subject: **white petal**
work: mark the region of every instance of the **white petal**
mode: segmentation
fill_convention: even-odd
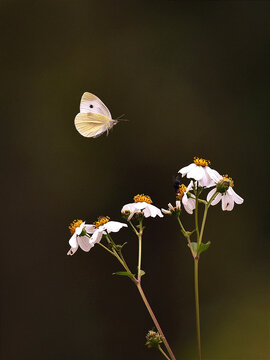
[[[85,227],[86,232],[90,234],[93,234],[96,229],[94,225],[92,225],[86,224]]]
[[[147,217],[151,216],[152,217],[156,217],[158,215],[159,217],[163,217],[163,215],[160,210],[160,209],[153,205],[149,204],[146,205],[149,205],[145,208],[143,212],[144,212],[144,216]]]
[[[134,208],[138,211],[139,211],[146,208],[149,204],[145,202],[137,202],[139,203],[134,203]]]
[[[196,167],[195,163],[191,163],[191,164],[185,167],[181,168],[178,172],[182,174],[182,178],[184,176],[189,172],[195,167]]]
[[[74,248],[78,247],[77,238],[75,231],[74,233],[70,239],[69,241],[69,245],[73,248]]]
[[[103,230],[97,229],[91,237],[89,241],[89,243],[93,245],[101,240],[103,235]]]
[[[127,221],[130,221],[135,213],[136,212],[130,212],[130,216],[129,214]]]
[[[222,178],[222,176],[215,170],[207,166],[206,168],[205,166],[206,171],[212,180],[216,183],[218,183]]]
[[[224,211],[228,211],[232,210],[234,206],[234,202],[231,196],[226,194],[222,196],[222,210]]]
[[[207,198],[207,202],[209,202],[209,201],[216,191],[216,188],[213,189],[208,193]]]
[[[102,226],[105,228],[103,229],[107,230],[108,233],[113,232],[117,232],[123,227],[127,227],[127,224],[119,222],[114,221],[110,221]]]
[[[72,256],[72,255],[76,254],[75,253],[78,249],[78,247],[74,248],[71,247],[67,254],[68,255]]]
[[[239,196],[239,195],[235,193],[235,191],[231,188],[233,199],[234,200],[236,204],[242,204],[244,201],[244,199]]]
[[[208,188],[209,187],[215,186],[216,185],[214,181],[209,175],[207,171],[206,172],[206,168],[204,168],[204,175],[202,179],[198,181],[199,185],[199,186]]]
[[[196,180],[200,180],[204,177],[205,173],[204,168],[200,166],[196,166],[194,163],[195,167],[196,168],[194,168],[187,174],[187,178],[191,178]]]
[[[84,228],[85,224],[85,222],[83,222],[80,226],[75,229],[75,231],[76,235],[80,235]]]
[[[182,202],[184,205],[187,204],[188,200],[188,197],[186,193],[184,193],[182,200]]]
[[[121,212],[129,211],[132,212],[134,211],[134,203],[131,203],[124,205],[122,208]]]
[[[217,204],[218,202],[219,204],[220,199],[221,201],[222,195],[219,193],[212,202],[211,205],[213,206]]]
[[[91,240],[86,236],[79,236],[77,240],[79,245],[83,251],[87,252],[95,245],[91,244],[90,244],[89,240]]]
[[[187,213],[192,214],[194,209],[195,209],[196,205],[196,201],[194,199],[188,198],[187,198],[185,202],[185,203],[182,201],[185,209]],[[185,198],[183,196],[183,199],[182,200]]]
[[[161,210],[163,214],[168,215],[172,213],[171,211],[167,210],[166,210],[162,208]]]
[[[171,211],[174,211],[174,208],[170,202],[168,205],[168,209]]]
[[[181,207],[181,202],[182,201],[178,200],[176,202],[176,209],[179,209],[180,211]]]
[[[193,190],[193,182],[192,179],[186,189],[186,192],[189,192],[192,188]]]

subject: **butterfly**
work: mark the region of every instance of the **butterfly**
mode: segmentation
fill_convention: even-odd
[[[82,96],[80,104],[80,113],[76,116],[74,121],[76,129],[79,133],[85,137],[91,137],[95,138],[107,131],[107,136],[109,131],[112,127],[118,123],[118,121],[112,119],[111,114],[109,110],[106,106],[98,97],[91,93],[85,92]]]

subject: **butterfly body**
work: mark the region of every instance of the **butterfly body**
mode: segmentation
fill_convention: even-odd
[[[85,92],[81,99],[80,108],[80,112],[75,118],[75,126],[78,132],[82,135],[86,137],[92,137],[94,138],[99,136],[106,131],[108,135],[108,131],[119,121],[113,120],[110,112],[106,106],[98,97],[91,93]]]

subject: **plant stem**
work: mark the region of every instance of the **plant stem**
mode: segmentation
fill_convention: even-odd
[[[159,351],[163,354],[166,359],[170,360],[170,359],[161,347],[159,344],[158,347]]]
[[[203,235],[205,224],[207,216],[207,212],[208,212],[209,205],[205,205],[205,207],[202,223],[199,237],[198,242],[198,250],[199,248],[199,247],[202,241],[202,237]]]
[[[107,251],[114,256],[115,256],[114,252],[113,252],[110,250],[105,246],[101,243],[99,242],[98,244],[101,246]]]
[[[138,232],[133,224],[131,220],[128,221],[128,222],[131,226],[136,235],[138,236]]]
[[[142,245],[142,223],[140,220],[140,230],[138,234],[138,242],[139,240],[138,249],[138,272],[137,279],[140,284],[141,280],[141,261]]]
[[[194,258],[194,280],[195,298],[196,316],[196,322],[197,336],[198,354],[198,359],[201,360],[201,345],[200,326],[200,321],[199,302],[199,296],[198,277],[198,265],[199,259]]]
[[[197,184],[196,195],[196,200],[195,215],[195,225],[197,237],[197,245],[200,245],[198,244],[199,240],[199,233],[198,218],[198,203],[199,203],[198,199],[199,201],[198,196],[198,186]],[[198,251],[198,246],[197,249]]]
[[[166,339],[158,322],[154,314],[146,297],[139,282],[136,283],[139,292],[150,315],[159,333],[162,337],[164,344],[170,356],[171,360],[176,360],[176,359]]]
[[[198,246],[201,244],[204,230],[205,225],[206,221],[207,215],[208,210],[212,202],[218,194],[217,190],[210,199],[208,203],[205,206],[205,207],[202,223],[199,237],[199,241]]]
[[[190,236],[188,236],[186,230],[185,230],[183,225],[178,215],[177,218],[177,219],[183,234],[186,238],[188,242],[188,245],[190,249],[191,253],[193,257],[194,259],[196,255],[193,250],[190,239]]]

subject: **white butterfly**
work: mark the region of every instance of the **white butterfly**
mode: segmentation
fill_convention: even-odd
[[[112,119],[110,112],[106,106],[98,97],[91,93],[85,92],[81,98],[80,107],[80,113],[76,116],[74,121],[77,131],[82,135],[86,137],[97,137],[106,131],[108,132],[118,121]]]

